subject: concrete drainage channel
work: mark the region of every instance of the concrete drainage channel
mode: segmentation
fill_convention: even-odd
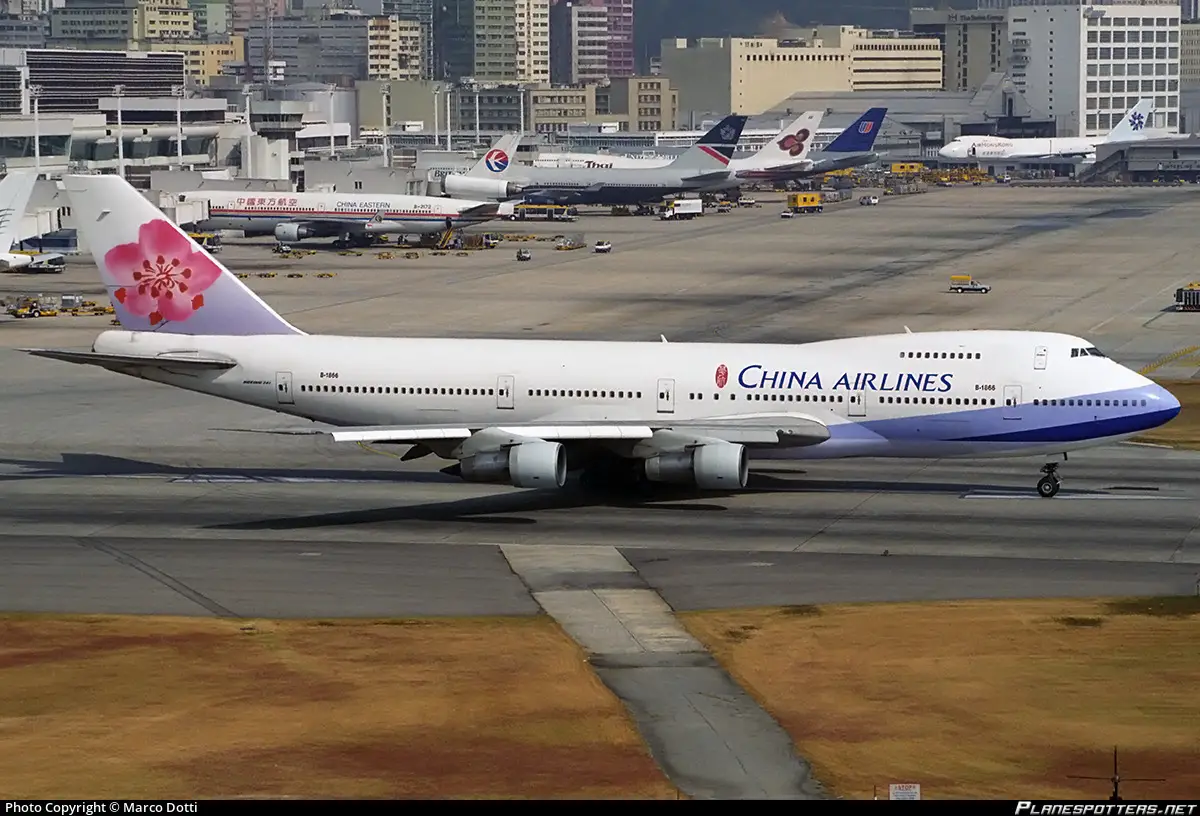
[[[523,580],[537,602],[588,653],[594,670],[631,712],[654,757],[669,778],[686,796],[703,799],[817,799],[825,797],[808,764],[796,755],[790,737],[717,663],[708,651],[681,626],[664,600],[654,592],[615,547],[508,545],[500,547],[514,572]]]

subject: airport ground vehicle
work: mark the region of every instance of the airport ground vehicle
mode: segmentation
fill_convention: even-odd
[[[677,199],[664,203],[659,209],[659,216],[661,220],[689,220],[697,216],[703,215],[703,203],[701,199]]]
[[[983,284],[975,280],[969,275],[955,275],[951,276],[950,291],[956,293],[980,293],[985,294],[991,291],[990,285]]]
[[[594,247],[594,252],[599,253],[607,253],[611,252],[612,248],[611,242],[605,241],[598,241]]]
[[[56,316],[59,311],[59,303],[52,296],[38,295],[36,296],[24,296],[8,307],[7,312],[11,316],[19,318],[36,318],[44,316]]]
[[[215,233],[199,233],[193,232],[188,235],[195,241],[211,253],[217,253],[221,251],[223,246],[220,236]]]
[[[527,261],[531,260],[532,254],[529,250],[525,249],[519,249],[516,254],[516,261]]]
[[[821,193],[817,192],[801,192],[788,195],[787,207],[790,212],[797,214],[819,213],[823,212],[823,202]]]
[[[717,203],[716,212],[719,214],[732,212],[733,208],[733,202],[726,200],[722,200]]]
[[[786,219],[795,218],[795,213],[790,209],[786,209],[781,212],[780,217]]]
[[[879,204],[879,200],[878,196],[870,195],[860,197],[859,204],[863,206],[873,206]]]

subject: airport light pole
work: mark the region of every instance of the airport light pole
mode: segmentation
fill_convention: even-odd
[[[41,85],[28,85],[28,90],[32,105],[32,109],[34,128],[34,140],[35,178],[40,178],[40,165],[41,161],[40,148],[40,132],[39,99],[43,89]]]
[[[390,115],[390,83],[385,84],[381,84],[380,88],[381,94],[383,133],[383,156],[386,168],[391,169],[390,137],[391,120]]]
[[[125,179],[124,150],[122,108],[122,101],[125,91],[125,86],[122,84],[113,85],[113,94],[116,99],[117,127],[118,167],[118,174]]]
[[[182,102],[187,90],[184,85],[172,85],[172,94],[176,99],[177,158],[180,172],[184,168],[183,152]]]
[[[433,91],[433,124],[435,140],[435,148],[440,142],[440,106],[441,102],[440,98],[441,90],[435,87]]]
[[[451,108],[453,88],[448,86],[445,91],[446,113],[446,123],[447,127],[446,138],[446,148],[447,152],[452,150]]]
[[[244,115],[246,135],[246,144],[242,159],[242,170],[246,178],[253,178],[252,171],[252,144],[253,132],[251,124],[251,100],[252,86],[246,83],[243,87],[244,104],[245,108]]]
[[[336,146],[334,129],[335,105],[335,99],[336,85],[329,86],[329,119],[328,123],[329,129],[329,148],[331,161],[335,156],[335,150]]]

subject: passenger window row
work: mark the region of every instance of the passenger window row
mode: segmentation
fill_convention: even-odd
[[[971,398],[919,397],[903,397],[881,396],[879,399],[880,403],[922,404],[969,405],[996,405],[996,399],[980,398]]]
[[[1032,404],[1042,406],[1113,407],[1138,407],[1140,400],[1120,399],[1107,399],[1103,400],[1097,399],[1035,399]],[[1140,403],[1141,408],[1146,406],[1146,400],[1142,399]]]
[[[406,395],[448,395],[471,396],[494,396],[495,392],[494,388],[451,388],[376,386],[357,386],[323,384],[319,385],[301,385],[301,392],[389,394]]]
[[[981,353],[945,352],[900,352],[900,359],[981,359]]]
[[[573,389],[531,389],[527,391],[529,397],[575,398],[642,399],[642,392],[626,391],[585,390]]]
[[[798,402],[843,402],[845,397],[841,396],[806,394],[773,394],[751,393],[744,396],[749,401],[775,401]],[[703,400],[706,396],[702,393],[690,393],[688,396],[689,400]],[[713,393],[712,399],[717,400],[721,399],[721,394]],[[737,394],[731,394],[727,397],[732,400],[736,399]]]

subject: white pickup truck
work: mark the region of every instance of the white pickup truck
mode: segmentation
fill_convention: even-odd
[[[990,292],[991,286],[987,285],[974,280],[969,280],[965,281],[953,281],[949,291],[956,293],[981,293],[985,294]]]

